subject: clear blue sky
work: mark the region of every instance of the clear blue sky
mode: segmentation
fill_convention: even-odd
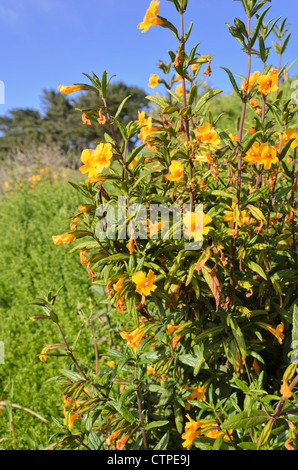
[[[160,73],[156,65],[160,59],[169,62],[168,49],[176,50],[177,43],[170,31],[158,26],[151,27],[148,32],[142,33],[136,26],[141,22],[151,0],[1,0],[0,9],[0,33],[1,55],[0,78],[5,84],[5,104],[0,104],[0,115],[6,114],[8,110],[18,107],[28,107],[41,110],[41,98],[42,89],[56,89],[59,84],[69,85],[83,81],[82,72],[89,73],[93,71],[100,76],[105,68],[110,75],[118,75],[112,80],[121,80],[130,85],[136,85],[145,89],[146,93],[152,94],[152,90],[147,86],[150,73]],[[232,0],[189,0],[189,6],[185,20],[187,28],[191,18],[194,23],[190,44],[201,43],[198,50],[202,54],[213,54],[211,85],[229,92],[231,88],[225,72],[219,66],[226,66],[236,74],[245,74],[246,64],[245,56],[240,50],[240,44],[229,35],[225,22],[233,23],[233,19],[237,16],[244,19],[241,2]],[[272,7],[266,18],[286,17],[291,25],[292,37],[284,60],[291,63],[298,55],[298,0],[272,0]],[[160,0],[160,15],[179,25],[179,19],[173,4],[165,0]],[[290,75],[298,75],[298,61],[291,70]],[[153,91],[164,91],[160,86]],[[277,65],[275,55],[271,62]],[[255,69],[259,68],[255,62]]]

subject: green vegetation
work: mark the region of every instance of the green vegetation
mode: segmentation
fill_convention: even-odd
[[[16,438],[16,448],[31,448],[35,445],[29,438],[46,446],[48,437],[57,427],[51,419],[51,415],[62,422],[63,414],[63,399],[56,382],[46,382],[57,374],[57,366],[63,368],[67,358],[50,358],[44,363],[39,360],[38,355],[46,343],[57,342],[57,333],[54,327],[40,322],[31,321],[29,317],[39,312],[39,307],[32,304],[44,289],[55,291],[62,286],[63,294],[57,300],[57,308],[60,313],[61,323],[67,332],[67,339],[72,344],[83,322],[77,311],[89,311],[93,296],[88,287],[88,277],[84,268],[80,264],[79,258],[68,254],[69,247],[54,248],[51,237],[65,227],[70,213],[77,210],[77,206],[80,201],[76,191],[65,181],[47,180],[41,182],[33,188],[26,184],[15,191],[9,191],[0,202],[0,260],[2,268],[0,272],[0,339],[5,344],[5,364],[0,366],[0,397],[34,411],[49,421],[47,425],[30,413],[13,407],[13,420]],[[0,415],[0,439],[10,437],[0,442],[0,446],[7,447],[12,441],[12,433],[8,432],[8,416],[5,407]],[[84,348],[80,353],[84,357],[92,356],[92,348],[89,337],[83,327],[79,344]],[[3,389],[10,384],[2,397]]]

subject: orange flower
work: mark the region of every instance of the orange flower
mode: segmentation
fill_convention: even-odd
[[[189,421],[185,426],[185,431],[182,435],[181,437],[185,440],[182,444],[183,447],[189,447],[191,446],[193,441],[200,435],[200,431],[198,430],[204,423],[204,421],[197,421],[193,420],[187,413],[186,417],[187,417]]]
[[[176,160],[172,162],[169,168],[171,174],[167,175],[167,179],[170,181],[177,181],[183,178],[184,176],[184,166],[180,161]]]
[[[113,155],[112,151],[112,147],[110,143],[100,143],[95,150],[91,149],[87,149],[82,152],[81,159],[84,165],[79,168],[82,174],[89,172],[89,178],[93,178],[103,171],[104,168],[108,168],[110,166],[112,157]]]
[[[248,79],[243,79],[241,86],[241,90],[244,92],[246,91],[250,91],[253,87],[258,78],[261,74],[259,71],[255,71],[254,73],[250,74],[249,81],[248,83],[247,80]]]
[[[138,157],[136,156],[131,162],[129,165],[129,168],[134,169],[136,166],[138,161]]]
[[[255,134],[256,131],[257,130],[253,128],[249,128],[248,130],[248,134],[251,135]]]
[[[116,441],[116,449],[119,450],[123,450],[124,447],[126,443],[130,436],[131,435],[127,434],[126,435]]]
[[[282,396],[282,400],[283,398],[284,400],[290,398],[292,395],[292,393],[288,385],[287,380],[283,380],[282,385],[280,389],[280,392]]]
[[[117,292],[120,290],[124,281],[124,278],[120,278],[117,282],[117,283],[113,285],[114,290]]]
[[[145,113],[143,112],[139,114],[139,120],[138,122],[140,126],[142,126],[138,135],[139,139],[144,143],[148,140],[148,138],[154,135],[158,130],[157,128],[152,126],[152,118],[150,117],[146,119],[145,117]]]
[[[278,325],[277,325],[276,329],[273,328],[268,325],[266,326],[267,330],[273,334],[281,345],[284,338],[284,333],[283,335],[284,327],[284,323],[282,322]]]
[[[258,91],[263,94],[267,96],[270,92],[273,92],[278,90],[278,86],[276,84],[278,81],[278,74],[273,71],[274,72],[271,71],[270,73],[266,75],[262,75],[258,77],[259,88]]]
[[[39,359],[43,362],[45,362],[47,360],[47,356],[46,355],[50,348],[50,346],[45,346],[42,350],[39,356]]]
[[[104,125],[106,122],[106,118],[103,114],[102,109],[99,109],[99,118],[97,120],[99,124]]]
[[[250,101],[250,105],[254,108],[258,107],[257,106],[257,100],[254,98],[253,97]]]
[[[199,387],[195,387],[187,388],[189,387],[184,387],[184,389],[188,389],[193,391],[187,397],[183,397],[183,400],[196,400],[201,402],[202,401],[206,400],[206,397],[204,392],[205,388],[205,386],[197,386]],[[186,403],[185,405],[185,409],[188,410],[190,410],[191,406],[189,403]]]
[[[152,270],[150,269],[147,275],[147,277],[143,271],[138,271],[137,273],[132,276],[132,280],[136,285],[136,292],[137,292],[142,295],[144,294],[145,296],[150,295],[151,291],[155,291],[157,287],[154,283],[156,276]]]
[[[296,139],[292,142],[291,147],[292,148],[294,149],[298,147],[298,128],[294,129],[289,129],[285,132],[284,133],[282,137],[282,146],[284,147],[286,143],[290,140],[295,138]],[[279,143],[278,146],[279,148]]]
[[[228,209],[231,209],[231,211],[227,211],[223,218],[224,221],[229,222],[229,227],[232,228],[234,227],[234,221],[235,223],[234,216],[234,209],[236,205],[236,204],[234,201],[231,206],[227,206]],[[246,210],[242,210],[240,216],[240,225],[244,225],[245,224],[249,225],[250,221],[250,217]]]
[[[175,92],[178,96],[182,96],[183,94],[183,86],[184,85],[181,84],[177,85],[177,86],[175,90]]]
[[[80,262],[83,266],[84,265],[88,263],[88,259],[85,255],[86,249],[82,249],[80,252]]]
[[[259,162],[260,164],[264,164],[264,169],[270,169],[272,164],[274,164],[278,162],[277,152],[276,148],[272,146],[268,146],[267,144],[262,144],[260,147],[260,153]]]
[[[243,159],[243,160],[248,162],[249,165],[252,165],[256,163],[260,163],[260,146],[258,142],[254,142],[254,143],[250,149],[248,151]]]
[[[238,139],[238,135],[236,134],[229,134],[229,136],[232,141],[232,142],[236,142]]]
[[[130,333],[123,331],[120,334],[121,337],[126,340],[129,346],[133,348],[135,352],[138,350],[140,342],[143,336],[143,332],[139,329],[141,328],[136,328]]]
[[[120,431],[119,430],[114,432],[106,439],[107,446],[108,445],[112,445],[113,441],[120,435]]]
[[[175,326],[174,325],[168,324],[167,327],[168,334],[171,335],[177,330],[181,328],[184,325],[180,324]],[[178,335],[175,335],[172,341],[172,347],[175,348],[182,335],[180,334],[176,334]]]
[[[134,243],[132,237],[127,244],[126,246],[128,250],[131,253],[129,254],[133,254],[134,250]]]
[[[146,32],[151,26],[156,25],[162,25],[163,23],[161,19],[157,16],[159,12],[158,5],[159,7],[160,1],[156,1],[152,0],[149,7],[142,22],[138,24],[138,29],[143,29],[142,33]]]
[[[83,113],[82,116],[82,120],[83,124],[91,126],[89,125],[91,125],[91,121],[85,116],[87,116],[86,113]]]
[[[187,212],[183,220],[186,227],[185,234],[190,237],[194,237],[194,241],[198,241],[202,239],[202,235],[208,235],[210,228],[205,226],[213,221],[207,214],[206,214],[198,212],[194,213],[195,212]],[[202,225],[201,222],[201,216],[202,218]]]
[[[194,129],[194,131],[196,138],[198,144],[212,144],[213,146],[217,146],[220,142],[220,141],[218,137],[218,133],[212,128],[210,123],[204,123],[204,125],[199,127],[198,129]]]
[[[71,242],[76,238],[75,235],[66,233],[64,234],[59,235],[55,236],[52,236],[52,238],[54,242],[54,244],[59,245],[64,244],[68,244]]]
[[[6,181],[5,180],[4,185],[7,189],[10,185],[10,183]]]
[[[149,83],[148,86],[152,88],[154,88],[158,85],[159,81],[159,76],[156,74],[151,74],[149,79]]]
[[[67,95],[76,91],[78,91],[82,90],[82,87],[79,85],[70,86],[60,85],[59,87],[58,85],[58,90],[62,93],[67,94]]]

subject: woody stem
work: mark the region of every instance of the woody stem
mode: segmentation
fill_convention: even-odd
[[[189,177],[190,183],[189,190],[190,208],[190,212],[193,212],[193,209],[194,201],[192,184],[193,172],[193,162],[191,158],[189,160]],[[180,49],[183,53],[184,52],[185,46],[184,23],[183,15],[184,14],[180,13],[181,31],[181,44]],[[182,75],[182,90],[183,106],[185,109],[187,108],[186,91],[184,72]],[[187,148],[189,148],[189,137],[190,139],[189,122],[187,116],[185,116],[184,120],[185,124],[186,140],[187,144]]]

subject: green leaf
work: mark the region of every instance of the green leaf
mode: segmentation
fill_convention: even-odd
[[[167,431],[154,448],[154,450],[166,450],[169,441],[170,433],[171,432]]]
[[[193,110],[193,113],[196,114],[207,104],[207,102],[215,96],[223,92],[221,91],[223,90],[215,89],[209,91],[200,98],[196,104]]]
[[[261,220],[266,221],[265,217],[260,209],[254,206],[249,204],[248,206],[247,204],[247,210],[248,208],[252,215],[252,216],[258,220]]]
[[[231,83],[236,93],[241,99],[242,100],[243,98],[238,86],[232,73],[230,70],[224,67],[220,67],[224,70],[225,70],[229,77]]]
[[[237,414],[229,418],[221,424],[221,428],[226,430],[231,429],[247,429],[255,427],[267,422],[270,418],[264,411],[260,410],[253,410],[250,414],[246,411]]]
[[[182,434],[183,431],[184,417],[182,409],[179,403],[175,401],[173,406],[174,410],[174,412],[176,428],[179,434]]]
[[[167,420],[161,420],[159,421],[154,421],[146,425],[145,429],[148,431],[149,430],[154,428],[158,428],[166,425],[170,422]]]
[[[260,275],[263,279],[267,280],[267,277],[263,269],[256,263],[252,261],[247,261],[249,262],[246,262],[248,268]]]
[[[127,101],[127,100],[131,98],[131,95],[128,96],[123,100],[119,106],[115,115],[115,118],[117,118],[120,114],[124,106]]]
[[[242,332],[240,328],[235,319],[230,318],[230,324],[232,331],[234,337],[237,343],[241,353],[243,360],[245,360],[247,353],[247,351],[244,337]]]

